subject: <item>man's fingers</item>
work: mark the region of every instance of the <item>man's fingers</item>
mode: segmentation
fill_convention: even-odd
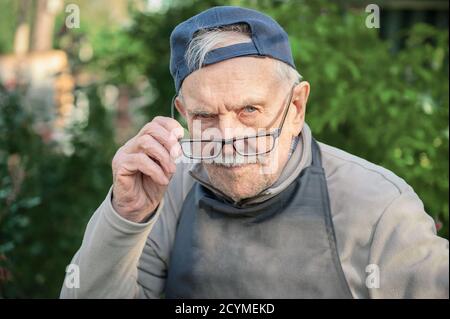
[[[170,139],[177,140],[181,139],[184,135],[184,130],[182,126],[174,119],[160,116],[157,116],[150,122],[145,125],[140,131],[137,135],[141,135],[150,133],[154,130],[155,126],[163,127],[169,134],[171,136]]]
[[[169,178],[165,174],[161,167],[145,154],[143,153],[135,153],[131,154],[125,154],[123,159],[122,166],[121,164],[118,171],[118,175],[132,175],[139,171],[144,174],[148,176],[157,184],[162,186],[166,186],[169,182]]]
[[[168,131],[175,136],[177,140],[183,138],[184,134],[184,129],[179,122],[171,118],[167,117],[158,116],[153,119],[154,121],[162,126]]]
[[[152,121],[152,122],[145,126],[145,131],[144,129],[138,134],[137,138],[146,134],[150,135],[166,148],[170,155],[174,158],[178,157],[181,153],[181,147],[179,143],[176,135],[171,133],[164,127],[157,123]]]
[[[141,136],[136,139],[136,151],[141,151],[145,153],[152,158],[158,161],[161,166],[162,166],[166,173],[171,175],[175,173],[176,167],[174,161],[170,156],[169,152],[154,138],[150,135],[146,134]]]

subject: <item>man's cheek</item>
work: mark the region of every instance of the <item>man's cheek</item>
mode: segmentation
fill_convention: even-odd
[[[279,156],[278,148],[277,146],[274,150],[265,156],[260,158],[259,161],[260,162],[259,169],[257,173],[257,174],[266,175],[272,175],[276,173],[278,171],[279,167],[279,161],[280,163]]]

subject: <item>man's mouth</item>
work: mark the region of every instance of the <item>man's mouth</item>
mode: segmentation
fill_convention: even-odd
[[[219,163],[213,163],[215,164],[211,164],[215,167],[230,170],[237,170],[245,168],[251,165],[255,163],[223,163],[217,164]]]

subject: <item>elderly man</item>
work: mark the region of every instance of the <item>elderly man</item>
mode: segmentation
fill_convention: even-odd
[[[186,120],[191,138],[183,138],[183,127],[173,118],[157,117],[143,127],[139,133],[118,150],[112,162],[113,185],[107,197],[91,218],[81,246],[71,262],[79,271],[79,285],[64,284],[61,293],[62,298],[386,298],[448,298],[449,274],[448,241],[437,236],[433,220],[426,213],[420,199],[405,181],[388,170],[338,149],[316,141],[304,120],[310,85],[296,72],[286,32],[273,19],[256,11],[238,7],[215,7],[200,13],[177,26],[171,36],[171,70],[177,94],[172,104]]]

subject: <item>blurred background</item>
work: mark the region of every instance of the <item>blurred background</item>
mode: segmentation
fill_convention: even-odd
[[[259,0],[214,1],[171,0],[0,0],[0,298],[58,298],[66,267],[80,244],[87,221],[105,197],[112,181],[110,164],[116,149],[156,115],[169,115],[174,88],[169,72],[169,34],[178,23],[205,9],[217,5],[240,5],[258,9],[276,19],[288,31],[297,68],[312,87],[306,119],[318,140],[345,150],[394,171],[411,185],[423,201],[427,212],[434,218],[440,236],[448,238],[449,122],[449,87],[448,0],[353,1]],[[380,7],[380,28],[368,28],[366,7],[371,2]]]

